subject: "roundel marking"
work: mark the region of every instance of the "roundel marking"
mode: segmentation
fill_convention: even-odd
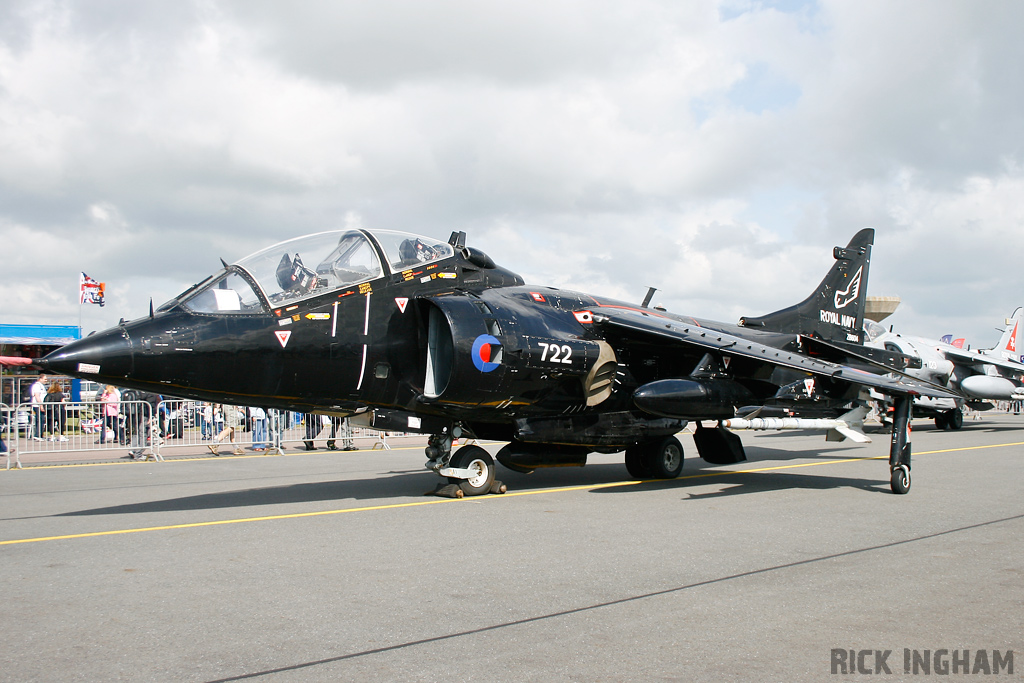
[[[491,335],[485,334],[477,337],[474,341],[471,354],[472,360],[476,368],[482,372],[490,372],[498,368],[500,364],[492,361],[501,347],[501,342],[495,337]]]

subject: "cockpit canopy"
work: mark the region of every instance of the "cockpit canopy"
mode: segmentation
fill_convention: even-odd
[[[454,249],[450,244],[414,234],[390,231],[349,230],[324,232],[297,238],[274,245],[246,257],[229,267],[227,272],[203,285],[182,303],[193,312],[248,314],[267,312],[257,289],[272,307],[363,283],[425,263],[454,257]]]
[[[888,331],[884,326],[877,322],[869,319],[864,319],[864,329],[868,341],[875,341]]]

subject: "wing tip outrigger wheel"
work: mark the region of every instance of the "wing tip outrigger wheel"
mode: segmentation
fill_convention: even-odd
[[[908,395],[895,396],[893,416],[893,428],[889,462],[891,470],[890,486],[893,493],[901,495],[909,492],[911,485],[910,467],[911,461],[910,423],[912,416],[912,398]]]
[[[907,465],[898,465],[892,469],[890,484],[893,493],[901,495],[909,492],[911,485],[911,479],[910,470]]]

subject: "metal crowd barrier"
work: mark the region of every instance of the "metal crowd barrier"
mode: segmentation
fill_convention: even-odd
[[[10,470],[12,452],[15,458],[16,468],[21,469],[22,467],[18,450],[18,444],[16,438],[12,439],[12,435],[17,434],[17,411],[4,403],[0,403],[0,439],[3,443],[3,455],[6,456],[6,469]]]
[[[18,453],[49,453],[91,451],[115,451],[147,448],[151,429],[152,407],[144,401],[120,401],[117,415],[105,415],[106,404],[99,402],[71,402],[32,404],[20,404],[13,409],[8,409],[7,434],[11,439],[5,439],[9,449],[16,448]]]
[[[272,446],[269,437],[269,427],[265,418],[260,426],[263,431],[259,434],[253,431],[253,426],[247,418],[245,407],[205,403],[189,400],[170,399],[159,402],[157,419],[163,439],[157,446],[160,452],[170,448],[196,446],[208,448],[212,453],[241,454],[246,447],[267,450]]]
[[[284,427],[281,441],[289,443],[301,443],[308,440],[333,442],[339,450],[354,448],[354,440],[374,439],[372,449],[392,449],[388,439],[422,439],[426,435],[419,433],[388,431],[381,431],[365,427],[351,427],[346,419],[308,413],[288,412],[283,415]],[[314,427],[314,437],[307,437],[306,421],[311,418],[319,421]]]
[[[314,414],[287,411],[248,409],[244,407],[212,404],[189,400],[169,399],[160,402],[155,408],[147,401],[120,401],[117,415],[106,415],[106,404],[99,401],[8,405],[0,404],[0,434],[5,442],[8,470],[12,453],[19,468],[21,453],[42,453],[116,451],[127,451],[140,459],[163,460],[163,453],[178,447],[204,447],[221,455],[241,454],[247,451],[283,453],[284,445],[300,445],[311,432],[313,440],[333,443],[338,450],[353,449],[355,439],[374,439],[373,448],[390,449],[389,439],[422,438],[422,433],[382,432],[362,427],[351,427],[347,420]],[[306,421],[317,420],[310,433],[306,429]]]

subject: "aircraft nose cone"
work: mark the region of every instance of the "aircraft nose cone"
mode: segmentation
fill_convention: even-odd
[[[124,328],[113,328],[71,343],[38,360],[33,363],[49,372],[102,381],[112,381],[126,376],[131,372],[133,364],[131,340]]]

